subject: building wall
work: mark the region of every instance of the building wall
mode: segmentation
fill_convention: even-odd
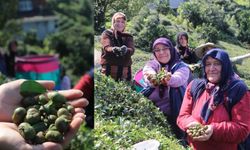
[[[47,35],[48,34],[55,32],[57,30],[56,25],[56,17],[53,16],[49,17],[42,17],[41,16],[37,17],[27,18],[23,19],[23,31],[26,32],[32,32],[30,31],[36,32],[37,38],[39,40],[43,40]]]

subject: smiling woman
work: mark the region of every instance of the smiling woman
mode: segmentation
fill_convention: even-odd
[[[176,119],[181,105],[185,90],[189,80],[190,75],[190,71],[188,67],[185,63],[181,61],[178,54],[176,50],[173,46],[171,41],[166,38],[159,38],[154,41],[153,45],[152,50],[154,57],[154,59],[147,62],[143,69],[144,82],[148,85],[141,92],[146,96],[163,112],[171,126],[172,129],[178,139],[180,139],[185,145],[184,138],[184,133],[180,130],[176,124]]]
[[[250,120],[249,116],[250,112],[250,97],[247,86],[243,81],[236,78],[228,55],[224,50],[218,49],[212,49],[203,57],[202,64],[202,68],[204,72],[203,79],[195,79],[188,85],[177,121],[178,126],[187,133],[190,146],[195,150],[208,150],[216,148],[222,150],[236,150],[239,143],[246,139],[249,134],[249,130]],[[204,129],[202,133],[197,134],[192,132],[197,127]]]
[[[211,57],[212,56],[209,56],[206,61],[205,64],[205,72],[207,76],[207,80],[208,78],[209,82],[214,83],[214,84],[219,83],[219,82],[221,78],[221,74],[222,66],[220,61]]]
[[[163,63],[164,64],[169,62],[171,58],[170,51],[170,49],[163,44],[159,43],[160,44],[155,45],[155,49],[153,51],[155,55],[159,62]]]
[[[102,73],[113,78],[117,81],[122,80],[130,81],[132,76],[131,69],[132,61],[131,57],[134,53],[134,47],[133,36],[128,33],[124,32],[126,25],[126,16],[124,13],[118,12],[113,15],[112,20],[112,24],[111,29],[106,30],[102,33],[101,38],[102,50],[100,63],[102,67],[101,70]]]

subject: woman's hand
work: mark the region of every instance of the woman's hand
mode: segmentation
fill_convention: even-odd
[[[26,80],[21,79],[20,80],[16,80],[11,82],[6,83],[0,86],[0,121],[8,122],[12,122],[12,115],[15,109],[19,106],[22,99],[22,97],[20,94],[20,85]],[[38,81],[39,83],[43,85],[46,89],[51,90],[53,89],[55,85],[53,81]]]
[[[213,127],[211,125],[207,125],[206,124],[207,128],[204,133],[204,134],[201,135],[196,137],[197,136],[193,137],[191,130],[190,132],[190,128],[192,128],[198,125],[202,125],[198,122],[192,122],[188,124],[187,127],[187,134],[195,141],[205,141],[209,140],[209,139],[212,135],[213,131]]]
[[[205,141],[209,140],[213,133],[213,127],[211,125],[207,125],[208,128],[207,129],[203,135],[197,137],[193,137],[193,140],[196,141]]]
[[[46,149],[62,149],[63,146],[67,145],[76,133],[81,125],[85,118],[85,112],[83,108],[87,106],[88,102],[86,98],[81,98],[83,94],[80,90],[71,90],[59,91],[60,95],[61,93],[75,109],[75,112],[73,116],[72,120],[70,124],[69,130],[64,137],[63,143],[46,142],[40,145],[33,145],[27,144],[23,138],[19,133],[16,125],[12,121],[11,117],[15,108],[19,106],[22,98],[23,97],[19,94],[20,90],[20,85],[26,80],[17,80],[1,85],[0,88],[0,144],[2,149],[5,145],[5,149],[14,149],[12,150],[19,149],[35,149],[39,150]],[[51,81],[37,81],[49,90],[53,89],[55,84]]]
[[[158,86],[158,81],[157,83],[156,75],[154,74],[150,74],[146,73],[145,75],[148,81],[154,86]]]

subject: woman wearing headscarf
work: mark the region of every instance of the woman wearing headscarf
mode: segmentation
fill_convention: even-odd
[[[117,81],[119,80],[123,80],[130,81],[131,79],[131,69],[132,61],[131,57],[134,53],[134,43],[133,38],[130,34],[125,32],[126,22],[126,15],[120,12],[118,12],[113,15],[112,20],[112,24],[111,29],[106,30],[102,33],[101,38],[102,50],[100,63],[102,67],[101,70],[102,73],[113,78]]]
[[[180,32],[179,34],[178,32],[176,43],[177,44],[176,47],[175,47],[181,59],[182,60],[186,63],[188,64],[192,64],[197,62],[197,58],[193,50],[189,47],[188,42],[188,34],[185,32]]]
[[[245,140],[249,133],[250,117],[249,118],[250,110],[250,96],[246,84],[242,81],[236,78],[228,55],[225,51],[217,48],[218,49],[212,49],[206,53],[202,60],[203,79],[195,79],[188,85],[177,121],[178,126],[188,134],[188,141],[191,147],[196,150],[236,150],[239,143]],[[199,135],[193,133],[195,127],[199,126],[204,129]]]
[[[153,59],[147,62],[143,69],[143,73],[144,79],[149,88],[149,92],[147,94],[148,98],[153,101],[156,106],[163,112],[171,126],[172,129],[178,139],[182,139],[184,135],[182,131],[178,127],[176,124],[176,119],[179,113],[179,110],[181,105],[185,90],[189,80],[190,76],[190,71],[187,65],[180,60],[178,55],[170,40],[166,38],[162,37],[155,40],[153,44],[152,50],[153,54]],[[155,75],[161,71],[162,70],[169,73],[167,77],[161,80],[161,83],[155,85],[155,82],[151,77]]]

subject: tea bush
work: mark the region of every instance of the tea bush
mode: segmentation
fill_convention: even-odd
[[[94,133],[92,129],[86,127],[84,123],[80,128],[78,132],[77,133],[77,134],[71,141],[69,145],[65,150],[92,150],[94,146]]]
[[[123,119],[122,117],[117,117],[116,121],[110,120],[105,120],[98,117],[95,119],[102,120],[97,122],[96,121],[95,138],[96,136],[95,145],[95,149],[127,149],[131,147],[132,145],[145,140],[154,139],[158,140],[161,144],[159,148],[159,149],[170,150],[178,150],[183,149],[177,142],[174,138],[168,137],[161,133],[163,132],[157,128],[155,128],[151,130],[145,127],[142,127],[135,122]]]
[[[167,122],[165,117],[153,103],[142,95],[133,91],[129,84],[124,82],[116,82],[112,79],[108,77],[104,76],[99,73],[95,73],[95,140],[95,149],[121,149],[128,148],[132,145],[138,142],[145,140],[151,139],[155,139],[161,142],[161,147],[164,149],[180,149],[182,148],[177,141],[173,136],[170,130]]]

